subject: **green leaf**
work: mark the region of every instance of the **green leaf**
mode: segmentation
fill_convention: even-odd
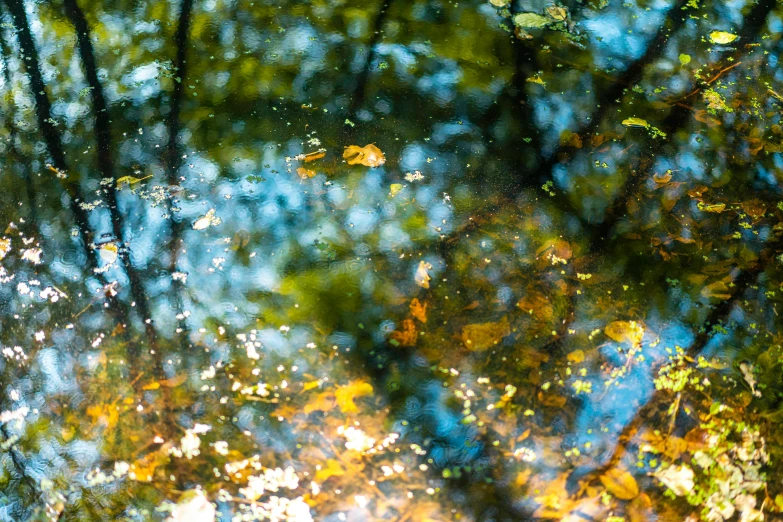
[[[533,28],[537,29],[544,28],[552,23],[552,19],[535,13],[520,13],[514,16],[513,21],[516,26],[524,28]]]
[[[691,56],[687,54],[680,54],[679,56],[679,60],[682,66],[686,65],[691,62]]]
[[[129,186],[135,184],[152,177],[152,174],[142,178],[138,178],[131,176],[125,176],[121,177],[116,180],[116,187],[121,188],[123,184],[128,184]]]
[[[648,128],[649,126],[648,122],[640,118],[632,117],[626,119],[622,121],[622,124],[627,127],[637,127]]]

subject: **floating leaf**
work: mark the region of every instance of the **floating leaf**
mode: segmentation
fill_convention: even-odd
[[[511,333],[510,325],[507,317],[504,316],[500,321],[475,324],[465,326],[462,330],[462,341],[469,350],[474,351],[484,351],[494,346]]]
[[[513,17],[513,21],[516,26],[528,29],[528,28],[539,29],[547,26],[552,23],[552,19],[535,13],[528,12],[524,13],[519,13]]]
[[[109,265],[113,264],[117,259],[118,255],[118,245],[114,242],[108,242],[110,243],[105,243],[99,246],[98,251],[99,256],[102,262]]]
[[[373,144],[368,144],[367,146],[361,147],[354,145],[346,147],[342,157],[351,165],[355,165],[359,164],[371,167],[376,167],[385,164],[385,156],[379,148]]]
[[[739,38],[738,35],[723,31],[714,31],[709,34],[710,42],[723,45],[728,44],[734,41]]]
[[[359,410],[354,401],[355,398],[372,395],[374,389],[370,384],[360,380],[356,380],[347,385],[338,387],[334,394],[336,399],[337,404],[343,413],[358,413]]]
[[[645,120],[640,118],[632,117],[626,119],[622,121],[622,125],[627,127],[648,128],[650,124]]]
[[[672,174],[670,170],[665,172],[665,173],[661,175],[657,173],[653,174],[653,181],[657,184],[667,184],[672,178]]]
[[[414,279],[417,285],[423,288],[427,289],[430,287],[429,282],[431,281],[431,277],[428,272],[433,268],[431,264],[424,261],[421,261],[418,266],[417,270],[414,276]]]
[[[617,498],[624,500],[630,500],[638,496],[639,492],[638,484],[632,474],[625,470],[618,468],[612,468],[604,474],[599,477],[600,481],[609,492]]]
[[[151,482],[154,477],[154,473],[157,468],[169,462],[169,450],[173,444],[169,442],[164,444],[158,449],[146,455],[142,458],[131,464],[128,475],[130,479],[140,482]]]
[[[691,62],[691,56],[687,54],[680,54],[679,56],[679,60],[682,66],[686,65]]]
[[[389,196],[393,198],[394,197],[405,187],[403,186],[405,185],[396,183],[390,185],[390,192]]]
[[[534,83],[542,85],[544,87],[546,87],[546,82],[539,76],[541,75],[537,75],[530,77],[526,78],[526,82],[530,83]]]
[[[615,321],[606,325],[604,332],[608,337],[617,342],[626,342],[635,347],[641,343],[644,333],[644,328],[635,321]]]
[[[418,298],[413,298],[410,304],[410,312],[412,316],[420,321],[420,322],[425,323],[427,322],[427,310],[428,306],[427,303],[421,303]]]
[[[577,349],[567,354],[567,360],[574,364],[579,364],[585,360],[585,354],[583,350]]]
[[[314,170],[302,168],[303,167],[299,167],[296,171],[300,178],[304,180],[310,178],[312,178],[316,176],[316,172]]]
[[[120,189],[123,184],[132,185],[153,177],[149,175],[142,178],[138,178],[131,176],[125,176],[121,177],[116,180],[116,186]]]
[[[554,20],[559,22],[562,21],[566,21],[568,17],[568,9],[563,7],[554,6],[546,7],[546,13]]]
[[[159,382],[152,382],[148,384],[143,386],[142,389],[146,391],[155,390],[159,389],[160,387],[161,386]]]

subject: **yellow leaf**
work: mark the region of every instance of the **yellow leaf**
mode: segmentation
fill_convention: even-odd
[[[648,128],[649,126],[648,122],[642,118],[631,117],[623,120],[622,124],[627,127],[637,127]]]
[[[462,339],[467,348],[472,351],[484,351],[494,346],[511,333],[510,325],[507,317],[504,316],[500,321],[476,324],[464,326],[462,332]]]
[[[732,295],[728,287],[725,282],[721,281],[717,281],[704,287],[701,292],[701,295],[706,298],[729,299]]]
[[[119,410],[115,405],[109,404],[94,404],[96,405],[89,406],[86,411],[87,415],[91,418],[93,424],[98,424],[99,422],[105,426],[105,428],[111,430],[117,423],[119,419]]]
[[[634,321],[614,321],[606,326],[604,332],[608,337],[617,342],[627,342],[635,347],[641,343],[644,333],[644,329],[641,325]]]
[[[169,441],[156,450],[131,464],[128,475],[130,479],[140,482],[151,482],[154,477],[154,473],[157,468],[169,462],[169,450],[172,445]]]
[[[159,381],[161,386],[171,388],[176,387],[182,384],[188,379],[186,374],[181,375],[175,376],[170,378]]]
[[[385,164],[385,157],[383,153],[378,147],[373,144],[368,144],[367,146],[361,147],[354,145],[346,147],[343,154],[343,158],[351,165],[361,164],[362,165],[372,167],[376,167]]]
[[[313,400],[304,405],[303,410],[305,414],[309,414],[315,411],[319,411],[328,412],[335,406],[335,394],[331,391],[327,391],[317,395]]]
[[[401,330],[397,330],[391,333],[390,340],[395,341],[398,345],[406,347],[411,347],[416,345],[418,334],[414,321],[411,319],[405,319],[403,321]],[[394,342],[390,343],[394,346]]]
[[[159,389],[161,385],[160,384],[159,382],[152,382],[142,387],[144,388],[141,388],[146,391],[155,390]]]
[[[337,460],[328,458],[326,466],[321,466],[321,469],[316,470],[315,481],[320,484],[324,483],[328,479],[333,476],[341,476],[345,475],[345,470]]]
[[[308,391],[316,388],[322,383],[318,380],[314,380],[316,381],[311,381],[303,384],[303,391]]]
[[[125,176],[121,177],[116,180],[116,184],[117,188],[121,188],[123,184],[131,185],[135,184],[152,177],[152,175],[149,175],[142,178],[138,178],[131,176]]]
[[[636,497],[639,493],[638,485],[634,477],[628,471],[617,468],[612,468],[604,474],[599,477],[600,481],[609,492],[617,498],[624,500],[630,500]]]
[[[722,31],[714,31],[709,34],[710,41],[713,43],[724,45],[732,42],[739,38],[738,36],[728,32]]]
[[[404,184],[395,183],[390,185],[390,192],[389,196],[393,198],[394,197],[404,188]]]
[[[567,360],[572,363],[577,364],[583,362],[585,359],[585,354],[583,350],[577,349],[567,354]]]
[[[706,204],[702,202],[697,202],[697,208],[702,211],[714,213],[721,213],[725,210],[726,206],[724,203]]]
[[[296,171],[300,178],[304,180],[305,179],[312,178],[316,176],[316,172],[314,170],[302,168],[303,167],[299,167]]]
[[[354,401],[355,398],[372,395],[373,391],[372,385],[360,380],[356,380],[345,386],[339,386],[335,392],[335,396],[337,404],[343,413],[356,413],[359,411],[357,406]]]

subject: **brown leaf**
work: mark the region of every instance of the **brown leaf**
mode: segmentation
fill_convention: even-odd
[[[427,313],[428,303],[421,303],[417,298],[413,298],[410,304],[410,312],[412,316],[420,321],[420,322],[425,323],[427,322]]]
[[[162,386],[171,388],[176,387],[184,383],[187,379],[187,374],[182,374],[170,378],[159,381],[160,385]]]
[[[721,281],[717,281],[704,287],[701,292],[701,295],[706,298],[727,299],[731,298],[731,293],[728,287],[725,282]]]
[[[462,334],[462,339],[467,348],[472,351],[484,351],[500,342],[503,337],[510,335],[511,332],[508,318],[504,316],[499,322],[491,322],[469,325],[463,327]]]
[[[758,219],[764,216],[766,212],[766,205],[761,201],[757,199],[753,199],[741,203],[741,207],[744,212],[749,216],[754,219]]]
[[[140,482],[151,482],[154,477],[154,473],[157,468],[169,462],[169,450],[172,446],[171,442],[167,442],[155,451],[148,454],[131,464],[128,475],[130,479]]]
[[[377,167],[385,163],[385,157],[383,153],[378,147],[373,144],[369,144],[361,148],[360,146],[353,145],[346,147],[343,154],[343,158],[351,165],[355,165],[359,164],[371,167]]]
[[[599,477],[599,479],[606,489],[617,498],[624,500],[630,500],[639,495],[639,490],[638,485],[634,477],[628,471],[618,468],[612,468],[604,474]]]

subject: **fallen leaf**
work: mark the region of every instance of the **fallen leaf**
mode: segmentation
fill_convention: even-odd
[[[504,316],[500,321],[475,324],[465,326],[462,330],[462,339],[467,348],[472,351],[483,351],[494,346],[511,333],[510,325],[507,317]]]
[[[664,470],[660,470],[652,474],[659,480],[677,496],[684,496],[691,492],[694,486],[694,473],[691,468],[684,464],[679,466],[670,466]]]
[[[142,390],[146,391],[155,390],[159,389],[161,385],[160,384],[159,382],[152,382],[142,387]]]
[[[315,411],[327,412],[332,410],[336,402],[335,393],[331,391],[325,391],[314,397],[311,401],[304,405],[303,412],[308,415]]]
[[[427,322],[427,313],[428,303],[422,303],[416,298],[412,298],[410,305],[410,312],[412,316],[420,321],[420,322],[425,323]]]
[[[527,12],[523,13],[519,13],[513,17],[513,23],[519,27],[529,29],[527,28],[539,29],[544,28],[552,23],[552,19],[535,13]]]
[[[315,171],[310,169],[306,169],[302,167],[298,167],[296,171],[300,178],[304,180],[310,178],[312,178],[316,176],[316,172]]]
[[[424,261],[420,261],[416,272],[414,276],[414,279],[417,285],[425,289],[429,289],[430,285],[431,278],[429,274],[429,270],[433,268],[431,264]]]
[[[744,212],[754,219],[758,219],[764,216],[766,212],[766,205],[761,201],[757,199],[741,202],[741,207]]]
[[[176,376],[166,379],[158,381],[161,386],[171,388],[176,387],[184,383],[187,379],[187,374],[183,374]]]
[[[649,126],[648,122],[640,118],[632,117],[626,119],[622,121],[622,125],[629,127],[633,127],[648,128]]]
[[[604,474],[599,477],[599,479],[606,489],[617,498],[624,500],[630,500],[638,496],[639,492],[638,484],[632,474],[625,470],[618,468],[612,468]]]
[[[339,386],[334,393],[336,400],[338,406],[343,413],[356,413],[359,411],[357,406],[354,402],[355,398],[372,395],[373,391],[372,385],[360,380],[356,380],[345,386]]]
[[[726,206],[724,203],[706,204],[702,202],[697,202],[697,208],[702,211],[713,213],[721,213],[725,210]]]
[[[550,17],[556,21],[563,21],[567,20],[568,16],[568,9],[563,7],[554,6],[546,7],[546,12]]]
[[[116,180],[116,184],[117,188],[121,188],[123,184],[127,184],[129,186],[135,184],[152,177],[152,175],[149,175],[142,178],[138,178],[131,176],[125,176],[121,177]]]
[[[732,295],[728,287],[725,282],[721,281],[717,281],[704,287],[701,292],[701,295],[706,298],[729,299]]]
[[[395,183],[390,185],[390,192],[389,196],[393,198],[394,197],[404,188],[404,184],[402,184]]]
[[[617,342],[626,342],[630,344],[634,347],[640,346],[644,333],[644,329],[640,324],[635,321],[615,321],[606,325],[604,332],[608,337]]]
[[[691,56],[687,54],[680,54],[679,56],[679,60],[682,66],[686,65],[691,62]]]
[[[577,349],[567,354],[567,360],[574,364],[579,364],[585,360],[585,354],[583,350]]]
[[[671,171],[667,171],[663,174],[656,174],[658,173],[653,174],[653,181],[657,184],[666,184],[672,179],[672,175]]]
[[[723,45],[733,42],[739,38],[738,35],[723,31],[714,31],[709,34],[710,42]]]
[[[315,477],[315,481],[320,484],[324,483],[325,481],[334,476],[341,476],[345,475],[345,471],[340,462],[334,459],[328,459],[326,466],[321,465],[319,469],[316,472]]]
[[[385,164],[385,157],[381,150],[373,144],[368,144],[367,146],[361,147],[354,145],[346,147],[343,154],[343,158],[351,165],[361,164],[362,165],[372,167],[376,167]]]
[[[172,446],[171,442],[167,442],[155,451],[148,454],[131,464],[128,475],[130,479],[140,482],[151,482],[154,477],[154,473],[157,468],[169,462],[169,450]]]
[[[302,159],[306,162],[309,162],[317,160],[322,158],[325,157],[325,152],[324,150],[320,150],[318,151],[317,151],[305,154]]]

